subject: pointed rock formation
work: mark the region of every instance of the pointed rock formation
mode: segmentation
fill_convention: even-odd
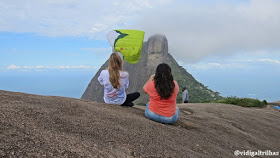
[[[188,73],[185,69],[178,65],[176,61],[168,52],[168,42],[166,36],[159,34],[157,34],[150,37],[147,42],[144,42],[139,62],[135,64],[130,64],[124,61],[124,65],[123,66],[124,70],[128,71],[130,75],[130,84],[128,89],[128,93],[137,91],[141,94],[140,98],[135,101],[137,104],[141,104],[143,105],[149,101],[149,96],[142,91],[142,88],[151,75],[155,73],[156,67],[161,63],[167,63],[171,67],[174,78],[178,83],[180,87],[186,86],[189,92],[190,98],[190,102],[200,102],[208,100],[215,100],[221,98],[218,92],[214,92],[206,87],[202,84],[195,80],[192,75]],[[101,71],[108,67],[108,59],[101,67],[89,84],[86,90],[82,96],[82,100],[83,99],[91,100],[99,102],[103,102],[103,86],[100,85],[97,79]],[[181,103],[181,91],[177,98],[177,102]]]

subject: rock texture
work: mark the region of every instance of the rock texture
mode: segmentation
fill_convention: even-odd
[[[178,64],[168,51],[168,41],[164,35],[154,35],[149,38],[147,42],[144,42],[142,50],[141,57],[138,63],[134,64],[130,64],[124,61],[124,70],[128,71],[130,75],[130,84],[128,89],[128,93],[137,91],[140,92],[141,96],[135,103],[142,104],[147,103],[149,99],[148,95],[143,92],[142,89],[143,86],[150,77],[151,75],[155,73],[156,67],[161,63],[167,63],[171,67],[174,78],[178,83],[180,87],[187,86],[190,93],[190,102],[198,102],[208,100],[213,100],[221,98],[217,92],[214,92],[203,85],[194,79],[192,75],[188,73],[185,69],[179,66]],[[82,96],[82,100],[83,99],[91,100],[99,102],[103,102],[103,87],[99,83],[97,79],[101,71],[108,67],[108,59],[101,67],[89,84],[87,88]],[[178,102],[182,102],[181,99],[181,92],[180,92],[177,99]]]
[[[3,91],[0,90],[0,157],[184,157],[188,158],[215,157],[237,157],[233,154],[236,149],[240,151],[247,150],[255,151],[262,150],[279,151],[280,144],[279,140],[280,122],[280,113],[272,108],[245,108],[232,105],[220,104],[178,104],[180,110],[178,123],[171,125],[166,125],[149,120],[145,117],[143,106],[128,107],[124,107],[71,98],[48,96],[43,96]]]

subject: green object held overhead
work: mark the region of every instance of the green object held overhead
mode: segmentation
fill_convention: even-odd
[[[107,38],[110,44],[113,48],[115,50],[120,53],[123,57],[123,59],[132,64],[138,62],[140,58],[143,42],[145,32],[143,31],[135,30],[131,30],[120,29],[111,31],[107,34]]]

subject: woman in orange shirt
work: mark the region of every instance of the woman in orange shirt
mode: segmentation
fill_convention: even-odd
[[[150,77],[150,78],[144,86],[143,89],[148,94],[150,98],[150,102],[149,103],[148,102],[146,107],[145,114],[147,118],[155,121],[168,124],[172,124],[176,122],[178,118],[179,110],[179,109],[176,105],[176,101],[177,95],[179,91],[179,87],[177,83],[173,78],[169,65],[162,63],[163,64],[159,64],[156,70],[156,73]]]

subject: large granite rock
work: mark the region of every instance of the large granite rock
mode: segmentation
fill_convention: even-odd
[[[265,151],[278,152],[280,145],[280,137],[279,133],[280,129],[280,116],[278,111],[272,107],[262,108],[247,108],[225,104],[210,104],[200,103],[176,104],[180,109],[179,120],[173,125],[168,125],[155,122],[146,118],[144,112],[145,106],[124,107],[71,98],[50,96],[44,96],[4,91],[0,91],[0,157],[28,157],[76,157],[144,157],[209,158],[215,157],[224,158],[238,158],[234,155],[234,151],[238,150],[242,152],[247,150],[256,151],[260,150]],[[259,156],[262,157],[274,157],[272,156]]]
[[[139,62],[135,64],[130,64],[124,61],[124,70],[128,71],[130,75],[130,84],[128,89],[128,93],[139,91],[141,95],[139,99],[137,99],[136,103],[141,104],[147,103],[149,99],[148,95],[143,92],[142,88],[151,75],[155,73],[156,67],[161,63],[165,63],[169,64],[172,69],[173,74],[174,78],[178,83],[181,88],[184,85],[188,86],[188,90],[190,91],[190,102],[199,102],[203,100],[214,100],[220,97],[219,94],[208,89],[203,85],[195,80],[185,69],[178,65],[176,61],[168,52],[168,42],[166,36],[159,34],[157,34],[150,37],[147,42],[144,42]],[[97,79],[101,71],[108,67],[108,59],[101,67],[89,84],[86,90],[82,96],[82,100],[83,99],[91,100],[99,102],[103,102],[103,86],[100,85]],[[181,91],[177,97],[177,101],[181,101]],[[201,99],[199,98],[204,97]]]

